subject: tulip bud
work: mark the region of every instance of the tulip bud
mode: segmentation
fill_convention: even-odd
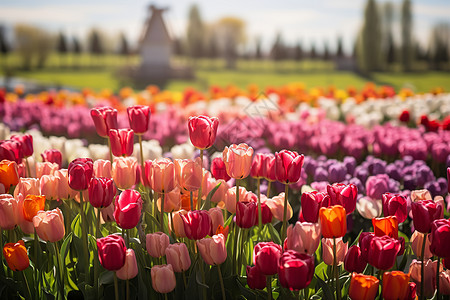
[[[224,224],[223,213],[221,209],[217,207],[213,207],[215,208],[210,208],[208,212],[211,218],[211,233],[208,235],[212,236],[215,234],[219,226],[222,226],[223,228]]]
[[[256,225],[257,219],[257,204],[254,202],[238,202],[236,205],[236,225],[242,228],[250,228]]]
[[[302,165],[304,160],[304,154],[299,155],[298,153],[294,151],[282,150],[282,151],[275,153],[275,167],[276,179],[280,182],[286,184],[290,184],[298,182],[300,178]]]
[[[112,271],[116,271],[121,269],[125,264],[126,249],[125,242],[121,236],[115,235],[109,235],[109,236],[102,238],[97,239],[97,246],[98,250],[99,260],[102,266],[106,269]]]
[[[130,229],[136,227],[140,219],[141,215],[142,203],[142,199],[140,193],[135,190],[125,190],[118,196],[116,196],[115,203],[114,219],[116,220],[117,225],[123,229]]]
[[[156,291],[160,293],[168,293],[175,289],[176,284],[176,280],[172,265],[168,264],[169,265],[154,265],[151,270],[152,287]]]
[[[33,218],[33,222],[36,232],[41,239],[45,241],[54,242],[59,241],[64,238],[65,232],[64,221],[64,217],[60,209],[56,207],[56,209],[49,211],[39,211]]]
[[[166,249],[170,243],[168,235],[164,233],[160,232],[156,232],[156,233],[147,234],[146,237],[146,249],[150,256],[157,258],[164,256],[165,254]]]
[[[306,288],[310,284],[312,279],[314,275],[314,257],[306,254],[301,254],[297,252],[290,250],[286,250],[282,255],[280,259],[278,270],[278,276],[280,281],[280,285],[291,290],[300,290]]]
[[[261,242],[256,244],[253,251],[253,260],[254,264],[262,274],[267,275],[273,275],[277,273],[279,261],[282,251],[281,246],[276,244],[272,242]]]
[[[116,274],[119,279],[124,280],[128,280],[133,278],[137,276],[138,272],[138,268],[135,253],[133,249],[127,249],[125,253],[125,263],[122,268],[116,271]]]
[[[101,178],[93,177],[90,182],[88,190],[89,192],[89,201],[93,207],[100,208],[104,208],[109,206],[112,202],[116,193],[116,188],[115,190],[113,179],[111,178]]]
[[[219,235],[214,235],[210,238],[204,238],[197,241],[197,246],[200,253],[203,259],[207,264],[212,265],[217,265],[221,264],[226,260],[227,256],[227,251],[225,243],[225,238],[223,234],[217,234]]]
[[[188,239],[198,240],[203,238],[209,234],[211,230],[211,219],[207,211],[200,210],[190,211],[184,215],[180,215],[183,221],[185,234]]]
[[[93,175],[93,163],[92,159],[88,158],[78,158],[74,160],[69,164],[68,173],[68,180],[70,188],[77,191],[82,191],[87,189],[90,181]]]
[[[200,115],[202,116],[189,117],[188,124],[189,133],[190,139],[192,143],[196,148],[201,149],[205,149],[209,148],[213,145],[216,138],[217,129],[219,124],[219,119],[215,117],[211,118],[206,116]]]
[[[188,270],[191,265],[191,262],[188,250],[185,243],[176,243],[174,244],[169,244],[166,249],[165,252],[167,261],[167,265],[168,264],[172,265],[174,271],[179,273]]]
[[[376,277],[367,275],[352,273],[350,284],[349,293],[349,297],[353,300],[371,300],[375,299],[378,289],[379,285],[379,281]]]
[[[246,178],[249,174],[251,169],[252,158],[253,152],[253,148],[244,143],[238,144],[240,145],[233,144],[229,147],[225,147],[225,148],[222,154],[223,156],[223,160],[225,164],[227,173],[231,178],[238,179]]]
[[[129,129],[109,129],[109,137],[111,145],[111,150],[114,156],[131,156],[133,152],[134,138],[134,134],[133,130]]]
[[[98,135],[102,137],[108,137],[109,131],[111,129],[117,129],[117,110],[110,107],[102,107],[96,108],[91,109],[91,116],[94,122],[95,127]]]
[[[147,132],[149,126],[150,112],[150,108],[149,106],[139,105],[134,105],[136,106],[131,106],[127,108],[127,112],[130,126],[133,131],[137,134],[143,134]]]
[[[3,255],[5,258],[8,266],[11,270],[16,271],[23,271],[29,267],[29,260],[26,247],[23,240],[20,240],[16,243],[8,243],[4,245],[3,250]]]

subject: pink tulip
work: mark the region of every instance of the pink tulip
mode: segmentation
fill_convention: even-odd
[[[39,189],[40,191],[40,183],[39,179],[33,178],[23,178],[23,177],[19,179],[19,182],[16,187],[14,191],[14,197],[17,197],[20,192],[25,198],[28,195],[38,195],[40,194]]]
[[[52,175],[43,175],[40,180],[40,195],[45,195],[47,200],[56,199],[58,198],[58,188],[59,180],[56,176]]]
[[[216,232],[218,227],[221,226],[223,227],[224,226],[224,222],[223,213],[221,209],[217,207],[213,207],[215,208],[210,208],[208,212],[211,218],[211,231],[210,236],[213,236]]]
[[[18,223],[18,217],[20,212],[19,209],[19,203],[15,198],[8,194],[0,194],[0,228],[4,230],[8,230],[13,229]]]
[[[110,129],[109,133],[109,137],[111,144],[111,150],[114,156],[131,156],[133,152],[134,138],[134,134],[133,130],[129,129]]]
[[[109,160],[105,160],[99,159],[94,162],[94,176],[97,177],[102,177],[111,178],[111,163]]]
[[[57,185],[57,193],[58,197],[57,198],[65,200],[72,198],[74,198],[78,193],[78,192],[70,188],[68,181],[68,170],[66,169],[62,169],[55,171],[54,175],[57,179],[58,184]]]
[[[138,272],[138,268],[135,253],[133,249],[127,249],[125,253],[125,263],[122,268],[116,271],[116,274],[119,279],[124,280],[128,280],[133,278],[137,276]]]
[[[138,135],[143,134],[147,132],[149,126],[150,112],[150,108],[149,106],[139,105],[135,105],[127,108],[127,112],[130,126],[133,131]]]
[[[205,188],[201,188],[204,192],[204,197],[206,198],[213,189],[219,184],[220,184],[218,188],[212,196],[211,198],[211,202],[218,203],[224,201],[225,201],[226,195],[228,191],[229,187],[227,183],[223,180],[222,179],[218,180],[216,180],[213,178],[207,178],[206,181]]]
[[[411,191],[410,197],[412,202],[416,202],[422,200],[433,200],[433,199],[429,191],[425,189],[420,189],[422,190],[417,190]]]
[[[157,159],[153,161],[145,161],[145,175],[149,182],[151,187],[155,192],[162,193],[167,193],[171,191],[175,188],[175,164],[169,159],[166,158],[162,159]]]
[[[64,238],[65,232],[64,221],[64,217],[60,209],[58,208],[48,211],[39,211],[36,216],[33,217],[33,224],[39,237],[44,240],[50,242],[55,242],[59,241]]]
[[[188,122],[188,126],[190,139],[192,143],[196,148],[201,149],[208,149],[213,145],[216,138],[217,129],[219,124],[219,119],[215,117],[211,118],[207,116],[201,115],[202,116],[189,117]]]
[[[251,169],[253,150],[253,148],[244,143],[238,144],[240,145],[233,144],[229,147],[225,147],[225,148],[222,154],[224,163],[225,163],[227,173],[231,178],[238,179],[246,178],[249,174]]]
[[[446,271],[441,272],[439,276],[440,293],[444,295],[450,295],[450,270],[446,270]]]
[[[36,165],[36,176],[37,178],[41,178],[44,175],[54,175],[54,172],[59,169],[59,165],[55,163],[45,162],[37,162]]]
[[[155,232],[157,233],[151,233],[146,235],[146,249],[150,256],[151,256],[156,258],[164,256],[165,254],[166,249],[170,243],[168,235],[164,233],[160,232]]]
[[[287,241],[285,249],[288,250],[293,250],[302,253],[313,255],[319,246],[320,240],[321,231],[319,223],[296,222],[296,225],[290,225],[287,230]]]
[[[369,197],[361,197],[356,203],[356,208],[358,212],[363,218],[368,219],[370,220],[374,218],[378,218],[381,214],[382,210],[382,204],[381,200],[373,199]]]
[[[223,234],[217,234],[219,235],[214,235],[210,238],[204,238],[197,241],[198,249],[203,259],[207,264],[211,265],[215,265],[222,264],[226,260],[227,256],[227,251],[225,243],[225,238]]]
[[[176,285],[176,280],[172,265],[168,264],[169,265],[154,265],[151,270],[152,287],[156,291],[160,293],[168,293],[174,290]]]
[[[266,199],[264,202],[270,209],[272,213],[275,218],[281,221],[283,220],[284,208],[284,203],[285,193],[283,192],[278,195],[271,198]],[[293,214],[293,210],[289,202],[288,201],[288,205],[286,219],[288,220],[292,218]]]
[[[227,210],[232,214],[236,212],[236,187],[231,187],[233,188],[229,188],[226,194],[225,199],[225,205]],[[248,192],[244,187],[239,187],[239,201],[242,202],[248,202],[252,201],[252,193]]]
[[[303,165],[304,157],[301,153],[301,155],[294,151],[283,150],[276,153],[275,156],[275,171],[277,180],[282,183],[286,184],[290,184],[298,182],[300,178],[302,166]]]
[[[164,199],[164,212],[171,213],[169,212],[177,211],[181,209],[181,195],[180,190],[177,186],[175,189],[170,192],[165,194]],[[161,200],[162,196],[160,195],[157,201],[157,205],[159,212],[161,209]]]
[[[198,156],[195,160],[182,159],[175,159],[175,172],[178,185],[181,189],[188,191],[195,191],[199,189],[202,183],[202,169],[201,160]]]
[[[324,262],[328,265],[333,265],[334,263],[333,246],[333,239],[323,238],[322,241],[322,249],[323,253],[322,258]],[[337,265],[339,265],[343,263],[347,252],[348,250],[348,242],[346,243],[343,242],[342,238],[336,238],[336,261]]]
[[[424,262],[424,297],[428,298],[432,297],[436,289],[436,281],[437,261],[433,261],[429,259]],[[419,288],[421,285],[422,278],[421,273],[422,262],[415,259],[414,258],[410,266],[409,272],[411,275],[411,279]],[[418,288],[417,291],[420,296],[421,290],[422,289]]]
[[[265,168],[264,170],[265,157],[270,154],[257,153],[253,158],[251,169],[251,176],[254,178],[263,178],[265,174],[264,173]]]
[[[411,247],[414,253],[417,257],[421,257],[422,255],[423,238],[423,234],[418,232],[419,231],[414,231],[414,232],[411,237],[410,241],[411,243]],[[433,255],[430,250],[430,235],[427,235],[427,236],[424,255],[425,259],[430,259]]]
[[[181,216],[184,215],[185,215],[189,212],[187,211],[182,209],[181,211],[175,212],[172,213],[173,223],[173,229],[170,221],[169,224],[169,229],[174,232],[177,237],[186,237],[186,234],[184,228],[184,224],[183,220]]]
[[[102,107],[96,108],[91,109],[91,116],[94,122],[95,127],[98,135],[102,137],[108,137],[109,131],[111,129],[117,129],[117,110],[110,107]]]
[[[115,203],[114,219],[116,220],[117,225],[123,229],[130,229],[135,227],[138,223],[141,216],[142,202],[141,198],[140,193],[134,190],[125,190],[118,196],[116,196]]]
[[[114,203],[111,203],[108,207],[101,209],[101,213],[102,219],[104,223],[109,222],[113,222],[115,221],[114,216],[115,207]]]
[[[167,261],[167,265],[168,264],[172,265],[174,271],[179,273],[188,270],[191,265],[191,262],[188,250],[185,243],[176,243],[174,244],[169,244],[166,249],[165,252]]]
[[[55,163],[58,164],[59,168],[61,168],[62,164],[62,152],[56,149],[48,149],[41,153],[42,160],[45,162]]]
[[[119,157],[115,158],[112,166],[112,177],[116,185],[119,189],[124,190],[128,189],[135,185],[136,179],[136,175],[137,159],[133,157]]]
[[[275,163],[276,159],[275,160],[275,155],[271,154],[264,156],[264,160],[262,166],[262,173],[265,179],[269,181],[276,181]]]

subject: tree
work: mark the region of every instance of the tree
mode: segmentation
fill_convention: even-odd
[[[53,40],[52,36],[45,31],[37,27],[32,26],[23,24],[17,24],[14,28],[14,32],[17,52],[21,58],[22,62],[22,67],[27,70],[31,69],[32,60],[36,58],[38,67],[41,68],[43,67],[50,53],[53,46]]]
[[[311,45],[310,55],[310,59],[315,60],[317,57],[317,55],[314,42]]]
[[[183,46],[183,42],[181,38],[179,37],[174,37],[173,42],[173,50],[175,55],[179,56],[183,56],[185,54]]]
[[[343,58],[344,56],[343,47],[343,43],[342,38],[340,35],[337,39],[337,44],[336,57],[339,58]]]
[[[72,41],[73,47],[72,46],[72,51],[75,55],[74,56],[74,65],[77,66],[79,65],[79,55],[81,54],[82,50],[82,48],[79,40],[77,37],[73,37]]]
[[[394,8],[392,2],[386,2],[383,7],[383,49],[385,60],[385,62],[388,66],[392,64],[396,61],[396,51],[393,36],[392,30],[394,18]]]
[[[274,43],[271,50],[271,56],[273,60],[278,61],[285,59],[286,59],[286,46],[285,46],[281,32],[278,32],[275,39]]]
[[[124,33],[121,33],[120,38],[120,43],[119,54],[124,56],[128,56],[130,53],[128,42],[128,41]]]
[[[95,55],[99,55],[104,53],[103,46],[99,31],[96,29],[92,29],[90,33],[88,38],[89,50],[90,53]]]
[[[404,0],[402,5],[401,30],[402,36],[402,45],[401,49],[402,53],[402,65],[404,71],[411,71],[412,67],[413,51],[412,28],[412,23],[411,4],[410,0]]]
[[[327,61],[330,60],[330,55],[328,45],[328,44],[325,40],[324,47],[323,60]]]
[[[2,26],[0,26],[0,53],[5,56],[10,52],[10,47],[6,39],[5,28]]]
[[[261,41],[261,38],[259,37],[257,37],[255,43],[255,59],[260,60],[262,59]]]
[[[197,5],[192,5],[189,11],[189,20],[187,28],[187,43],[189,56],[194,59],[204,56],[204,46],[205,28]]]
[[[246,39],[245,30],[245,22],[241,19],[234,17],[224,17],[217,22],[214,26],[214,29],[216,34],[216,38],[220,51],[224,57],[226,61],[226,67],[230,69],[234,69],[236,64],[236,60],[238,56],[238,48],[244,45]]]
[[[297,61],[301,61],[303,58],[303,52],[302,47],[300,42],[299,41],[295,47],[294,52],[294,59]]]
[[[444,65],[449,63],[450,36],[450,24],[446,23],[441,23],[434,26],[432,30],[430,48],[432,63],[433,68],[438,69],[444,69]]]
[[[376,5],[375,0],[368,0],[364,12],[364,23],[360,33],[361,35],[358,45],[359,48],[357,52],[359,66],[363,71],[368,72],[376,71],[381,69],[381,27],[379,13]]]
[[[58,34],[57,43],[57,51],[60,55],[60,63],[61,67],[63,65],[64,55],[68,52],[68,48],[66,40],[66,38],[63,32],[61,32]]]

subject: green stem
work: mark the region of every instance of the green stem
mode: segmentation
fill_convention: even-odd
[[[160,218],[160,231],[164,233],[164,207],[165,193],[162,193],[161,197],[161,201]]]
[[[219,278],[222,294],[222,300],[226,300],[226,296],[224,286],[222,274],[220,266],[220,264],[217,265],[218,270]]]
[[[336,239],[337,238],[333,237],[333,262],[336,284],[336,299],[340,300],[341,298],[341,294],[339,278],[339,272],[337,262],[337,256],[336,258],[337,252],[337,246]]]
[[[424,270],[425,272],[424,264],[424,260],[425,248],[427,237],[427,233],[424,233],[423,236],[422,246],[421,259],[421,275],[420,294],[420,299],[425,299],[424,292],[424,281],[425,283],[424,276]]]
[[[267,299],[270,300],[274,299],[273,298],[272,293],[272,284],[271,286],[272,280],[272,276],[266,276]]]
[[[28,297],[24,299],[32,299],[32,298],[28,282],[26,277],[24,273],[24,271],[21,271],[22,278],[24,282],[26,287],[27,296]]]
[[[36,230],[36,228],[34,228],[34,261],[35,269],[34,267],[35,282],[37,282],[38,278],[38,266],[37,268],[38,255],[39,239]]]
[[[126,299],[129,300],[129,296],[130,292],[129,289],[130,291],[129,284],[129,279],[127,279],[126,282]]]
[[[158,193],[155,192],[155,197],[153,199],[153,215],[156,221],[158,219],[157,214],[157,205]],[[155,231],[157,231],[157,226],[155,223]]]
[[[282,232],[282,237],[281,241],[282,245],[284,245],[284,241],[286,237],[287,231],[287,215],[288,197],[288,184],[285,184],[285,190],[284,209],[283,217]]]
[[[145,173],[144,170],[145,172],[144,157],[143,153],[142,138],[142,134],[138,134],[138,138],[140,147],[140,151],[141,167],[141,174],[143,177]]]
[[[197,252],[198,258],[199,264],[198,264],[200,271],[202,279],[202,283],[205,284],[206,284],[206,280],[205,273],[203,268],[203,264],[204,264],[200,256],[201,256],[199,251]],[[207,292],[205,287],[202,287],[203,300],[207,300]]]
[[[237,263],[236,259],[237,255],[238,247],[237,248],[238,242],[238,238],[240,229],[235,223],[234,227],[235,226],[234,242],[233,247],[234,245],[233,258],[232,262],[233,264],[233,272],[236,272],[235,274],[237,275],[237,273],[236,267]]]
[[[268,198],[270,197],[270,193],[271,189],[272,181],[268,181],[268,185],[266,194]]]
[[[261,207],[260,190],[260,178],[257,178],[257,188],[258,206],[258,218],[259,232],[263,231],[262,230],[262,211]]]
[[[175,235],[174,224],[172,213],[169,213],[169,217],[171,225],[172,231],[171,229],[171,233],[170,231],[172,237],[175,242],[177,242],[177,239]]]
[[[111,145],[111,140],[110,142],[109,135],[107,138],[109,150],[109,153],[111,165],[112,168],[113,161],[113,157]]]
[[[94,255],[94,290],[97,298],[99,298],[99,287],[98,280],[100,264],[98,257],[98,255]],[[102,237],[102,235],[100,229],[100,219],[101,209],[98,209],[98,214],[96,222],[96,237],[97,239],[101,237]]]
[[[0,226],[0,245],[2,251],[3,248],[3,230]],[[3,261],[3,255],[0,255],[0,264],[1,272],[2,276],[4,274]]]
[[[53,243],[53,244],[57,257],[57,272],[58,274],[56,275],[58,279],[57,281],[58,283],[60,296],[62,300],[65,299],[64,286],[64,272],[61,260],[61,257],[59,247],[57,243],[58,242]]]
[[[190,191],[190,201],[191,211],[195,210],[194,209],[193,198],[193,191]]]
[[[28,177],[32,178],[30,177],[32,177],[31,172],[30,165],[29,167],[28,157],[26,157],[25,160],[27,169]]]
[[[182,274],[184,285],[185,290],[187,286],[186,274],[185,276],[185,271],[183,271]]]
[[[437,287],[436,296],[436,300],[440,300],[439,287],[439,279],[440,281],[439,277],[440,271],[439,272],[440,266],[440,257],[437,257],[437,263],[436,280],[436,289]]]
[[[81,211],[80,210],[81,220],[82,234],[83,250],[85,259],[86,273],[86,282],[90,282],[89,276],[90,274],[90,270],[89,272],[90,266],[90,261],[89,257],[87,229],[86,226],[87,226],[87,222],[85,212],[85,205],[82,191],[80,191],[80,195]]]
[[[198,191],[197,208],[197,210],[199,210],[201,209],[202,197],[202,185],[200,185],[200,187]],[[202,149],[200,150],[201,166],[201,184],[203,181],[203,158],[204,150]]]
[[[118,282],[117,276],[115,271],[114,273],[114,282],[115,296],[115,300],[119,300]]]

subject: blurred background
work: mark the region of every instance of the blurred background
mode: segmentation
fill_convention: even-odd
[[[5,0],[0,3],[0,85],[18,82],[33,82],[50,87],[107,89],[118,91],[122,86],[144,87],[150,84],[177,91],[190,87],[205,91],[212,85],[233,85],[245,89],[251,84],[262,87],[300,81],[307,86],[361,87],[369,80],[378,85],[390,85],[397,89],[406,87],[418,92],[423,92],[439,86],[448,91],[450,87],[450,2],[446,0],[383,0],[247,1],[187,1],[183,0],[153,1],[94,1],[80,0],[75,4],[52,0],[35,1],[31,0]]]

